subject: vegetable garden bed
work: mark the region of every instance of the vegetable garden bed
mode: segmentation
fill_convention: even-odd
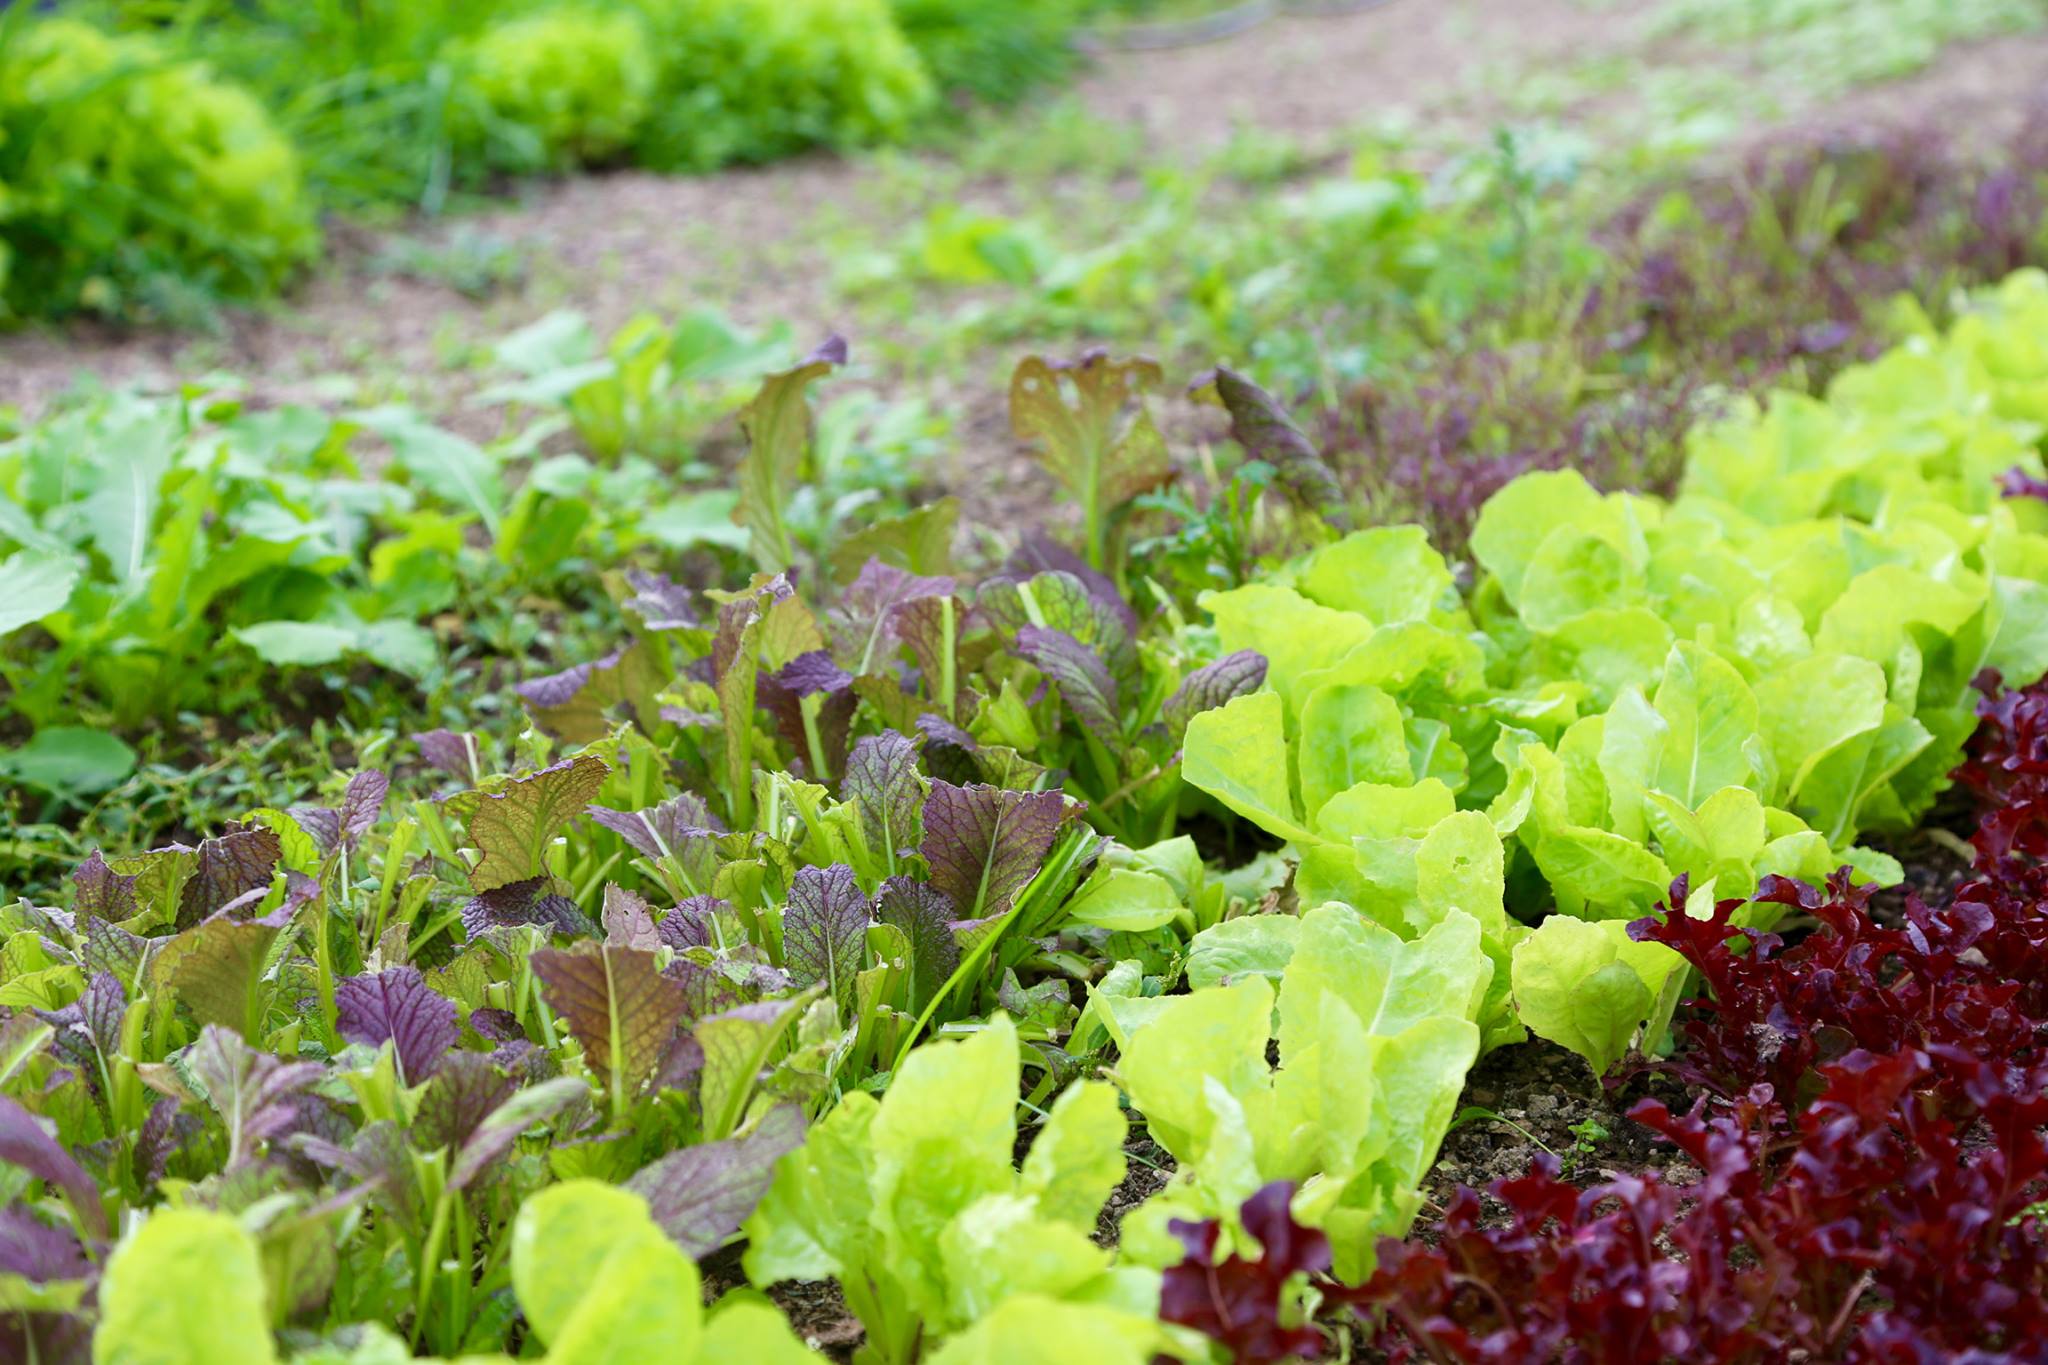
[[[1273,397],[1228,368],[1196,381],[1262,471],[1260,529],[1289,545],[1186,602],[1157,585],[1135,514],[1175,470],[1151,413],[1160,367],[1098,353],[1017,367],[1010,416],[1080,513],[1071,542],[1028,534],[993,572],[971,573],[946,502],[837,525],[815,503],[812,396],[847,359],[839,338],[763,380],[745,409],[731,545],[756,567],[743,587],[699,587],[633,568],[602,577],[624,629],[585,622],[558,643],[584,657],[515,688],[521,719],[488,729],[426,728],[325,776],[309,796],[157,849],[108,846],[6,908],[0,972],[0,1341],[36,1361],[806,1360],[817,1345],[873,1363],[1272,1359],[1358,1353],[1468,1360],[2032,1359],[2048,1317],[2041,981],[2048,646],[2048,275],[2023,271],[1813,396],[1735,404],[1693,427],[1676,496],[1597,490],[1573,468],[1525,473],[1489,498],[1455,560],[1417,526],[1342,527],[1337,476]],[[505,511],[472,447],[391,409],[308,425],[200,397],[90,410],[161,466],[173,536],[143,541],[116,464],[84,472],[31,432],[0,457],[39,510],[4,569],[40,664],[13,685],[57,721],[73,684],[141,717],[212,662],[199,640],[229,601],[242,645],[280,666],[372,658],[434,678],[437,641],[416,623],[465,592],[436,575],[468,523],[410,505],[356,583],[349,440],[367,432],[435,499],[471,504],[512,584],[594,493],[645,474],[556,456]],[[54,792],[108,757],[104,735],[49,723],[9,761]],[[187,624],[191,661],[131,659],[105,630],[113,606]],[[316,452],[305,479],[242,467],[256,444]],[[250,614],[317,598],[309,620]],[[586,405],[587,430],[633,412]]]

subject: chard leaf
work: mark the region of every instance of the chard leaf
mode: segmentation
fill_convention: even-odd
[[[1008,912],[1015,897],[1037,874],[1059,829],[1070,813],[1062,792],[1019,792],[982,785],[961,786],[934,780],[924,806],[922,852],[931,873],[931,883],[947,896],[963,919],[979,919]]]
[[[482,854],[468,875],[472,886],[477,892],[487,892],[545,874],[545,850],[564,826],[594,799],[611,770],[601,759],[586,753],[513,781],[498,791],[481,793],[470,816],[468,830],[471,842]]]
[[[660,972],[654,952],[583,943],[573,950],[539,949],[529,959],[534,974],[541,980],[547,1002],[562,1018],[582,1048],[593,1070],[602,1078],[618,1113],[651,1077],[686,1009],[684,988]]]

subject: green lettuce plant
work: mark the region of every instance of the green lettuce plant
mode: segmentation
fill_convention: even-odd
[[[1175,1157],[1178,1170],[1165,1190],[1125,1220],[1123,1254],[1144,1264],[1167,1265],[1181,1255],[1169,1219],[1231,1218],[1250,1193],[1271,1181],[1295,1181],[1294,1217],[1329,1235],[1338,1275],[1351,1283],[1371,1273],[1378,1239],[1404,1235],[1423,1201],[1418,1186],[1433,1162],[1480,1044],[1479,1019],[1494,969],[1481,945],[1479,922],[1455,909],[1420,937],[1407,942],[1343,904],[1329,904],[1300,916],[1260,915],[1205,931],[1213,936],[1238,925],[1237,968],[1215,984],[1163,1002],[1131,1025],[1113,1074],[1155,1140]],[[1279,1065],[1268,1064],[1268,1047],[1276,1041]]]
[[[511,172],[562,170],[614,160],[629,148],[652,109],[659,64],[648,27],[634,11],[567,5],[493,23],[457,47],[450,60],[474,98],[457,104],[479,125],[469,135],[493,165]]]
[[[822,1359],[804,1347],[773,1307],[746,1298],[704,1312],[697,1266],[663,1235],[643,1198],[600,1182],[577,1179],[537,1194],[521,1207],[511,1230],[511,1279],[520,1310],[551,1365],[621,1365],[655,1358],[677,1362],[745,1360],[781,1365]],[[414,1359],[406,1344],[375,1323],[355,1325],[331,1344],[280,1354],[271,1335],[269,1302],[292,1283],[277,1280],[255,1237],[232,1215],[200,1208],[171,1208],[153,1215],[115,1248],[102,1283],[100,1321],[92,1339],[92,1359],[105,1365],[198,1365],[271,1365],[286,1358],[304,1364]],[[513,1359],[507,1355],[462,1354],[460,1361],[477,1365]]]
[[[15,10],[0,25],[0,210],[0,310],[15,319],[84,310],[111,315],[192,314],[195,297],[262,295],[272,291],[312,257],[320,241],[295,151],[251,93],[144,35],[110,36],[86,24]]]
[[[1092,1309],[1086,1317],[1054,1313],[1064,1331],[1100,1324],[1128,1345],[1156,1332],[1157,1274],[1124,1264],[1090,1238],[1103,1202],[1125,1175],[1125,1123],[1112,1086],[1083,1080],[1065,1089],[1034,1136],[1020,1172],[1013,1164],[1019,1077],[1017,1033],[1000,1013],[960,1042],[935,1041],[911,1053],[882,1099],[851,1093],[779,1164],[767,1195],[747,1226],[746,1271],[755,1284],[836,1276],[867,1333],[859,1358],[882,1365],[908,1365],[938,1341],[979,1323],[1006,1303],[1045,1300]],[[939,1359],[990,1359],[997,1342],[987,1325]]]

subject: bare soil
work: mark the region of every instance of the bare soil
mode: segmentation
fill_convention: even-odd
[[[515,201],[452,221],[377,232],[345,227],[334,232],[330,266],[275,306],[231,314],[220,337],[78,324],[0,337],[0,402],[35,411],[85,373],[113,383],[223,368],[248,378],[260,399],[309,398],[321,376],[351,373],[436,411],[454,410],[466,383],[457,374],[476,347],[561,305],[580,308],[603,333],[640,310],[673,311],[713,303],[749,327],[789,320],[801,334],[831,330],[829,263],[807,244],[819,222],[852,220],[908,232],[916,207],[881,202],[870,163],[819,156],[695,178],[622,172],[528,186]],[[1641,30],[1630,13],[1566,0],[1397,0],[1363,11],[1276,19],[1224,41],[1162,51],[1101,54],[1073,93],[1111,131],[1138,127],[1157,157],[1200,157],[1245,127],[1316,145],[1385,116],[1405,112],[1436,127],[1481,122],[1493,105],[1488,72],[1547,67],[1638,48]],[[2048,34],[1961,47],[1913,78],[1850,96],[1837,111],[1844,122],[1881,121],[1928,109],[1965,127],[2018,110],[2048,68]],[[533,253],[526,281],[480,302],[437,282],[373,266],[398,241],[444,242],[458,232],[521,244]]]

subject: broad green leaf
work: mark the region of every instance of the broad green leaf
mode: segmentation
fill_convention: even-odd
[[[1025,1159],[1018,1188],[1021,1194],[1036,1197],[1036,1211],[1041,1217],[1060,1220],[1086,1233],[1094,1229],[1103,1204],[1122,1181],[1127,1169],[1123,1147],[1130,1133],[1114,1088],[1104,1082],[1085,1080],[1068,1087],[1054,1103],[1043,1127],[1039,1130]]]
[[[1377,626],[1424,620],[1445,601],[1453,582],[1442,556],[1430,545],[1423,527],[1408,525],[1357,531],[1315,553],[1301,576],[1301,593],[1322,606],[1361,615]]]
[[[1227,920],[1200,932],[1189,942],[1185,972],[1189,990],[1200,990],[1233,983],[1249,975],[1261,975],[1277,984],[1299,940],[1302,920],[1291,914],[1253,914]]]
[[[795,1336],[788,1318],[769,1302],[733,1302],[728,1298],[712,1311],[703,1333],[696,1359],[706,1365],[723,1365],[727,1362],[745,1362],[749,1365],[813,1365],[824,1358],[806,1348]]]
[[[269,1365],[276,1360],[269,1327],[264,1273],[256,1242],[231,1215],[202,1209],[157,1209],[114,1252],[100,1287],[100,1325],[92,1336],[93,1365]]]
[[[357,647],[359,631],[351,626],[279,620],[238,627],[232,633],[236,639],[250,648],[265,662],[282,666],[318,666],[339,662]]]
[[[884,1254],[911,1301],[927,1318],[944,1315],[946,1295],[938,1273],[943,1260],[941,1240],[950,1221],[983,1196],[1010,1193],[1014,1182],[1012,1162],[1019,1063],[1015,1030],[1007,1015],[998,1013],[979,1031],[958,1043],[933,1042],[915,1050],[897,1073],[870,1131],[873,1153],[874,1222],[883,1237]]]
[[[1068,917],[1075,922],[1116,931],[1145,932],[1171,923],[1183,913],[1184,898],[1163,875],[1131,869],[1103,867],[1090,877],[1065,908]]]
[[[874,1156],[870,1133],[880,1106],[871,1094],[855,1091],[846,1095],[807,1131],[804,1144],[780,1158],[770,1188],[744,1229],[748,1245],[744,1262],[750,1281],[764,1285],[787,1279],[815,1280],[858,1273],[864,1248],[875,1234],[871,1223]]]
[[[1319,605],[1291,589],[1265,584],[1254,584],[1224,592],[1204,592],[1199,603],[1213,614],[1224,653],[1250,649],[1268,659],[1268,682],[1297,714],[1306,696],[1305,682],[1310,674],[1333,666],[1373,634],[1373,624],[1364,616]]]
[[[1149,1024],[1134,1033],[1115,1068],[1117,1078],[1145,1119],[1151,1136],[1183,1163],[1194,1160],[1202,1152],[1219,1120],[1197,1078],[1212,1077],[1227,1096],[1242,1097],[1257,1094],[1270,1085],[1265,1046],[1271,1031],[1274,988],[1264,977],[1253,975],[1225,987],[1200,991],[1174,1000]]]
[[[23,549],[0,562],[0,638],[64,609],[81,574],[80,564],[74,556]]]
[[[0,771],[26,784],[59,794],[89,794],[103,791],[121,782],[134,771],[138,756],[130,746],[112,734],[93,729],[59,726],[40,729],[23,746],[0,752]]]
[[[1608,520],[1601,498],[1576,470],[1523,474],[1496,492],[1481,509],[1470,539],[1474,557],[1498,581],[1510,604],[1519,604],[1525,578],[1541,544],[1558,528],[1596,526]]]
[[[1647,1020],[1670,972],[1683,964],[1675,953],[1660,944],[1633,942],[1621,921],[1591,922],[1553,914],[1515,949],[1513,957],[1513,995],[1524,1024],[1533,1032],[1585,1058],[1597,1074],[1603,1074],[1624,1055],[1636,1033]]]
[[[1875,661],[1837,653],[1817,653],[1769,672],[1758,680],[1755,691],[1762,730],[1774,748],[1781,777],[1775,798],[1779,804],[1794,805],[1815,768],[1832,753],[1858,735],[1876,730],[1884,721],[1887,686],[1883,668]]]
[[[1411,779],[1409,755],[1399,705],[1377,687],[1351,684],[1328,684],[1308,694],[1300,716],[1299,767],[1303,810],[1311,826],[1328,799],[1360,783],[1399,785]]]
[[[948,1298],[946,1322],[967,1325],[984,1318],[1002,1302],[1021,1293],[1039,1293],[1057,1298],[1078,1292],[1108,1269],[1111,1254],[1091,1241],[1092,1218],[1086,1228],[1039,1217],[1031,1199],[1012,1195],[990,1195],[973,1203],[946,1227],[940,1239]]]
[[[1184,780],[1206,792],[1239,815],[1284,841],[1307,843],[1314,840],[1295,809],[1284,734],[1282,698],[1275,692],[1261,692],[1235,698],[1222,707],[1200,713],[1190,721],[1184,743],[1182,773]]]
[[[947,1339],[931,1356],[931,1365],[1068,1365],[1081,1360],[1093,1365],[1141,1365],[1154,1357],[1161,1345],[1159,1328],[1150,1316],[1099,1304],[1067,1302],[1034,1294],[1021,1294],[1004,1300],[966,1331]]]
[[[632,1365],[651,1360],[693,1361],[697,1358],[703,1318],[697,1267],[661,1233],[641,1196],[598,1181],[579,1179],[552,1186],[527,1199],[520,1207],[512,1229],[512,1281],[523,1312],[537,1336],[548,1346],[552,1365]]]

